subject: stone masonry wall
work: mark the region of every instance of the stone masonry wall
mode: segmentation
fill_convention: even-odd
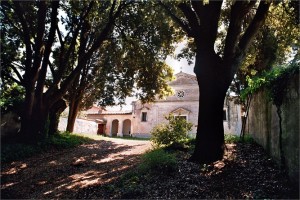
[[[265,91],[261,91],[254,95],[251,104],[247,121],[246,131],[261,145],[262,145],[269,154],[280,164],[280,133],[279,118],[277,113],[277,109],[268,99]],[[299,184],[299,92],[299,74],[289,81],[288,89],[288,93],[284,99],[283,105],[281,106],[282,112],[282,144],[283,148],[282,149],[285,162],[285,165],[291,180]]]

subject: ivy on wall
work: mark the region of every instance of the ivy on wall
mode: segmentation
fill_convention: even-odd
[[[247,77],[248,87],[244,89],[241,93],[241,97],[243,101],[249,96],[262,89],[265,89],[267,96],[277,108],[277,114],[279,118],[279,139],[280,163],[281,169],[285,169],[285,158],[283,150],[283,139],[282,134],[283,136],[282,125],[282,119],[281,112],[282,114],[281,106],[286,95],[289,81],[292,77],[299,73],[299,63],[296,62],[289,65],[290,66],[285,66],[274,68],[270,71],[261,73],[261,75],[253,77],[254,78]]]
[[[295,75],[299,73],[299,63],[293,63],[288,66],[276,67],[269,71],[262,72],[259,76],[255,76],[251,78],[249,76],[247,77],[248,87],[241,91],[241,96],[242,100],[246,99],[248,95],[252,94],[260,90],[261,89],[266,89],[266,91],[269,97],[273,104],[279,107],[282,105],[283,99],[287,91],[287,88],[288,80]]]

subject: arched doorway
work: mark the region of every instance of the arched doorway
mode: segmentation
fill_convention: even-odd
[[[112,121],[111,134],[113,136],[117,136],[119,124],[119,121],[116,119]]]
[[[131,133],[131,120],[127,119],[125,121],[124,119],[123,126],[123,130],[122,131],[124,136],[129,136]]]

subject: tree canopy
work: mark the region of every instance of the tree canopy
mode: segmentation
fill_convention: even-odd
[[[165,15],[159,11],[160,7],[152,7],[151,12],[147,9],[154,3],[129,1],[92,1],[88,2],[68,1],[61,2],[57,1],[49,2],[22,2],[9,1],[1,3],[1,16],[3,16],[1,45],[5,50],[0,57],[4,57],[1,77],[3,85],[15,82],[25,87],[25,99],[22,116],[22,135],[44,135],[47,117],[49,112],[56,102],[69,96],[72,101],[79,97],[80,101],[88,91],[94,91],[95,86],[99,86],[100,93],[94,93],[97,98],[106,97],[102,99],[103,104],[114,104],[112,96],[118,94],[121,101],[127,96],[132,94],[132,88],[136,86],[138,97],[144,101],[152,100],[157,93],[164,95],[171,92],[166,83],[171,77],[171,69],[163,61],[173,48],[172,44],[180,35],[174,24],[160,20]]]

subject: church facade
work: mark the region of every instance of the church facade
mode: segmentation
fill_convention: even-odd
[[[166,122],[165,116],[171,114],[175,117],[182,117],[193,124],[192,130],[190,131],[189,135],[193,137],[196,133],[198,124],[199,94],[199,87],[195,76],[182,72],[175,75],[176,79],[168,83],[174,89],[174,95],[168,97],[164,99],[158,99],[152,103],[143,104],[139,101],[132,101],[132,110],[122,111],[109,111],[99,108],[92,108],[87,113],[87,119],[95,121],[98,127],[97,134],[101,134],[109,136],[120,136],[151,137],[150,133],[154,126]],[[241,125],[241,110],[240,105],[234,104],[233,102],[226,99],[224,105],[223,115],[225,133],[238,135],[240,133]]]

